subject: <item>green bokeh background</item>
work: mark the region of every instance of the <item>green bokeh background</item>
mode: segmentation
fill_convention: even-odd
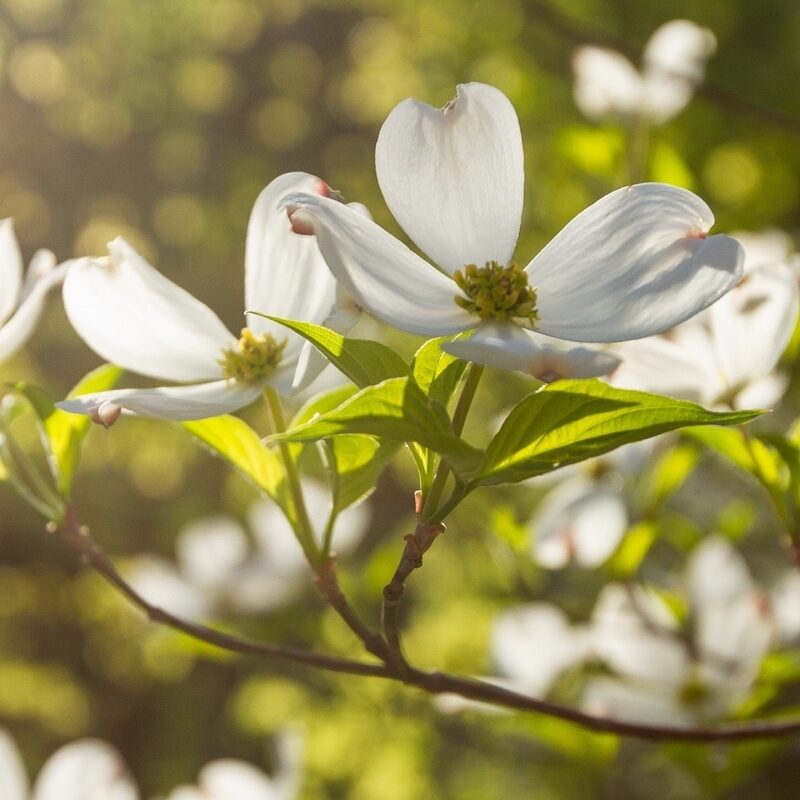
[[[277,174],[298,168],[321,176],[398,233],[377,189],[372,154],[379,125],[396,102],[410,95],[439,106],[451,98],[456,83],[481,79],[505,90],[518,110],[526,149],[526,207],[518,253],[523,262],[585,205],[628,180],[625,129],[588,123],[572,103],[570,54],[581,41],[613,42],[635,56],[652,31],[670,18],[685,17],[709,26],[719,39],[704,91],[683,114],[651,135],[647,178],[691,187],[712,204],[720,230],[777,226],[797,234],[800,200],[800,7],[788,0],[641,3],[636,0],[431,0],[0,0],[0,218],[13,215],[24,253],[48,246],[61,258],[103,252],[106,241],[123,233],[163,272],[214,308],[233,331],[241,325],[244,236],[249,210],[259,190]],[[64,741],[88,735],[109,739],[122,751],[147,798],[193,778],[206,760],[231,755],[270,768],[272,733],[292,725],[305,736],[304,798],[407,800],[425,798],[796,798],[797,741],[730,746],[657,746],[593,735],[551,720],[523,716],[440,715],[421,693],[398,686],[220,655],[146,623],[42,529],[42,523],[5,487],[0,487],[0,719],[20,742],[31,772]],[[132,419],[108,432],[93,430],[76,490],[78,506],[104,549],[121,559],[143,551],[171,555],[176,530],[199,515],[226,512],[242,517],[255,492],[173,426]],[[473,673],[487,672],[490,620],[502,609],[529,599],[557,599],[577,618],[587,614],[605,575],[540,574],[492,530],[490,507],[504,508],[512,495],[495,491],[463,513],[414,579],[406,614],[408,653],[422,665]],[[343,566],[345,587],[368,619],[376,619],[380,588],[390,574],[411,521],[412,472],[402,460],[373,495],[374,532]],[[72,334],[56,296],[31,347],[0,369],[2,380],[32,379],[59,397],[99,360]],[[225,621],[254,636],[357,654],[360,648],[310,588],[301,601],[260,619]],[[494,375],[479,399],[490,414],[522,386]],[[683,527],[656,553],[668,569],[702,530]],[[751,553],[774,547],[774,530],[746,530]],[[509,515],[525,520],[534,501],[524,492],[515,494]],[[721,496],[706,515],[715,519],[730,498]]]

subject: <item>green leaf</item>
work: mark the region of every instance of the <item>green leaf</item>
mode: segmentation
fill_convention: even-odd
[[[43,424],[51,456],[50,462],[60,495],[65,499],[69,497],[73,478],[79,462],[82,442],[90,429],[92,422],[88,415],[64,412],[54,406],[53,401],[45,391],[31,384],[21,383],[15,386],[29,401]],[[88,373],[68,394],[68,399],[80,395],[105,391],[114,387],[122,375],[122,370],[114,365],[106,364]]]
[[[315,346],[325,358],[333,364],[360,388],[377,384],[389,378],[408,376],[408,366],[396,352],[382,344],[373,341],[347,338],[322,326],[306,322],[296,321],[274,316],[259,314],[269,319],[279,323],[301,335]]]
[[[399,442],[417,442],[441,454],[448,462],[456,474],[463,478],[473,473],[480,463],[481,453],[453,434],[449,420],[440,407],[431,405],[414,381],[406,377],[389,379],[377,385],[363,389],[337,408],[307,423],[270,438],[274,440],[299,441],[314,441],[342,434],[365,434]]]
[[[608,562],[607,566],[612,575],[620,579],[630,579],[638,569],[641,563],[649,551],[656,538],[658,532],[657,525],[651,520],[643,520],[629,529],[625,535],[620,546]]]
[[[285,481],[285,470],[280,456],[263,444],[260,437],[249,425],[239,418],[228,415],[224,415],[200,420],[186,421],[180,424],[214,454],[226,460],[248,479],[274,500],[288,513],[291,506]]]
[[[358,391],[357,387],[351,384],[346,384],[321,393],[309,399],[298,411],[289,423],[289,427],[296,427],[306,423],[320,415],[333,410],[352,397]]]
[[[430,400],[439,403],[443,406],[447,406],[460,381],[468,363],[451,355],[441,349],[442,344],[453,340],[453,337],[443,337],[429,340],[418,349],[411,364],[411,374],[417,384]]]
[[[735,429],[728,429],[712,427],[698,427],[683,433],[688,437],[701,443],[737,467],[751,473],[756,474],[756,463],[742,431]]]
[[[353,434],[336,436],[319,443],[330,478],[333,501],[333,511],[337,513],[365,499],[374,489],[379,475],[398,450],[400,443],[387,441],[382,442],[371,436]]]
[[[761,411],[713,412],[691,403],[641,392],[614,388],[598,380],[565,380],[552,383],[524,399],[513,409],[488,447],[483,468],[472,485],[488,485],[518,481],[607,452],[623,444],[644,439],[685,426],[714,424],[731,425],[746,422],[760,415]]]
[[[670,496],[681,487],[694,469],[699,459],[698,448],[688,443],[683,442],[671,448],[661,456],[652,469],[648,479],[649,501],[653,508],[657,508]]]

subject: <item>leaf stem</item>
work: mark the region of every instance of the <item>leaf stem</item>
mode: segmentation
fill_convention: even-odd
[[[288,443],[283,441],[277,441],[286,472],[286,477],[296,517],[293,526],[299,542],[309,562],[316,567],[324,560],[314,536],[313,528],[306,507],[298,471]],[[276,433],[283,433],[287,427],[280,397],[274,388],[267,386],[264,390],[264,396],[269,406],[275,426]]]

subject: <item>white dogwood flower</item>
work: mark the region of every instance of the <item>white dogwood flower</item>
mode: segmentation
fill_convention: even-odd
[[[682,111],[692,98],[704,75],[706,61],[716,51],[716,39],[711,31],[687,20],[673,20],[661,26],[653,33],[644,50],[641,72],[623,55],[613,50],[594,46],[581,47],[575,52],[572,61],[575,78],[573,93],[576,104],[589,118],[598,119],[615,114],[630,117],[639,116],[657,123],[664,123]]]
[[[277,608],[295,599],[309,582],[310,568],[289,522],[275,503],[257,500],[250,508],[248,518],[254,546],[239,521],[227,516],[204,517],[193,521],[182,528],[176,539],[176,563],[155,555],[142,555],[134,558],[126,571],[127,580],[150,602],[180,616],[198,620],[229,611],[248,614],[261,613]],[[333,536],[337,553],[342,555],[352,550],[368,531],[369,513],[365,505],[355,505],[344,510],[337,516]],[[321,544],[331,508],[330,493],[316,480],[304,478],[301,482],[309,518],[317,540]]]
[[[40,771],[31,792],[21,756],[11,736],[0,727],[0,799],[5,800],[139,800],[140,796],[123,760],[117,751],[107,743],[96,739],[79,740],[63,746],[50,757]]]
[[[177,787],[168,795],[167,800],[292,800],[299,791],[302,775],[300,762],[302,745],[299,736],[290,732],[286,732],[277,738],[277,768],[274,774],[270,775],[248,763],[237,759],[220,759],[208,763],[200,771],[196,786],[184,785]]]
[[[689,191],[662,184],[642,184],[618,189],[592,205],[570,222],[524,269],[511,260],[520,227],[524,193],[523,152],[518,118],[509,100],[497,89],[479,82],[458,86],[456,98],[439,110],[410,98],[400,103],[383,124],[376,147],[377,176],[384,198],[400,225],[438,267],[433,266],[371,220],[324,196],[296,193],[284,199],[295,227],[313,230],[329,267],[358,304],[392,326],[423,336],[443,336],[475,328],[474,336],[444,347],[458,357],[515,370],[542,349],[529,330],[576,342],[610,342],[639,338],[674,326],[708,306],[736,284],[741,274],[742,250],[736,241],[724,235],[707,236],[714,218],[706,203]]]
[[[34,254],[26,274],[24,274],[22,257],[11,219],[2,219],[0,223],[0,363],[6,361],[22,348],[32,334],[44,308],[44,303],[47,293],[61,282],[69,267],[67,263],[57,266],[54,254],[48,250],[39,250]]]
[[[787,380],[774,370],[793,332],[800,307],[800,293],[795,272],[784,264],[766,262],[745,270],[745,276],[741,283],[706,312],[665,335],[620,344],[614,350],[624,361],[610,381],[619,387],[645,390],[689,400],[711,407],[755,408],[772,406],[779,401],[786,387]]]
[[[104,359],[143,375],[190,385],[143,389],[122,389],[77,397],[58,404],[63,410],[88,414],[108,426],[123,410],[147,416],[181,420],[209,417],[244,407],[256,399],[267,385],[288,396],[308,385],[327,364],[323,358],[304,338],[261,316],[250,315],[238,342],[213,311],[155,270],[125,240],[118,238],[109,244],[109,258],[83,258],[73,266],[64,285],[64,302],[71,324],[87,344]],[[337,303],[337,286],[320,253],[314,237],[295,235],[278,202],[288,192],[300,190],[327,195],[330,189],[319,178],[303,173],[289,173],[276,178],[259,194],[248,224],[245,264],[245,308],[320,324],[334,318],[341,329],[349,329],[358,318],[343,304]]]
[[[584,706],[594,713],[649,723],[682,724],[723,717],[747,697],[761,662],[776,638],[776,623],[766,593],[755,584],[741,556],[725,539],[710,536],[693,551],[687,566],[686,581],[690,627],[688,633],[682,631],[674,611],[658,597],[637,586],[628,589],[618,584],[610,584],[602,591],[593,615],[593,649],[615,675],[590,679],[585,689]]]

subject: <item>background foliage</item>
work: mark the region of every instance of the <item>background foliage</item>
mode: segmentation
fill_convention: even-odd
[[[276,174],[296,168],[318,174],[350,198],[367,204],[379,222],[398,232],[379,195],[373,169],[373,146],[381,121],[397,101],[412,95],[438,106],[448,101],[456,83],[481,79],[505,90],[519,112],[526,151],[526,205],[519,253],[533,253],[581,208],[628,179],[623,129],[587,123],[571,101],[570,54],[584,40],[614,43],[634,55],[659,23],[683,16],[711,27],[719,42],[705,88],[687,111],[652,135],[647,177],[693,188],[714,207],[719,230],[778,226],[796,234],[800,209],[800,95],[790,90],[800,78],[800,8],[786,0],[643,4],[629,0],[564,0],[550,4],[517,0],[294,0],[0,0],[0,217],[13,216],[24,252],[48,246],[61,258],[104,251],[105,241],[122,232],[166,274],[212,305],[233,331],[240,326],[245,225],[256,193]],[[147,797],[193,778],[206,760],[232,754],[269,767],[270,735],[290,725],[305,735],[304,798],[486,798],[653,797],[676,797],[796,797],[797,741],[726,746],[656,746],[592,735],[551,720],[523,716],[441,715],[424,696],[388,683],[320,674],[222,656],[144,622],[42,530],[40,519],[0,486],[0,718],[18,738],[32,769],[65,740],[93,734],[119,746]],[[530,598],[558,601],[576,620],[586,616],[607,573],[539,571],[519,550],[520,528],[536,503],[537,489],[483,492],[457,515],[413,586],[406,612],[408,652],[417,663],[475,674],[489,671],[488,638],[492,618],[501,610]],[[255,491],[199,447],[179,426],[135,419],[91,435],[75,495],[99,542],[116,557],[153,552],[171,556],[178,528],[201,515],[227,512],[242,519]],[[712,526],[737,538],[754,567],[768,576],[779,551],[773,524],[754,502],[755,489],[725,471],[710,474],[716,491],[699,499],[687,484],[678,521],[666,525],[643,567],[656,575],[679,569],[683,553]],[[373,531],[343,565],[345,587],[371,616],[411,523],[413,471],[409,458],[399,458],[369,502]],[[62,396],[98,360],[74,337],[56,298],[33,346],[0,370],[3,380],[27,378]],[[300,600],[276,612],[237,623],[245,633],[288,643],[321,642],[336,651],[356,653],[359,647],[309,587]],[[483,415],[496,413],[525,392],[525,381],[493,378],[478,395]],[[778,422],[797,416],[794,385]],[[410,337],[391,340],[407,356],[415,347]]]

